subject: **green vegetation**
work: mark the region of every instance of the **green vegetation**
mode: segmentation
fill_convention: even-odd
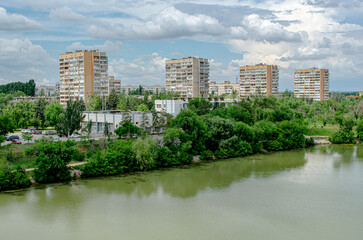
[[[201,160],[221,159],[245,156],[266,151],[277,151],[307,147],[314,144],[313,138],[306,139],[305,135],[312,136],[329,136],[332,143],[354,143],[357,139],[363,142],[363,101],[355,100],[331,100],[324,102],[314,102],[310,100],[292,98],[289,93],[284,93],[282,98],[268,97],[255,97],[247,98],[228,106],[221,104],[212,104],[203,98],[191,99],[188,105],[189,110],[182,111],[177,117],[159,118],[154,109],[153,102],[156,98],[170,98],[174,96],[167,93],[151,95],[147,92],[143,92],[144,97],[123,96],[114,94],[103,103],[100,98],[94,97],[88,105],[97,108],[104,105],[108,109],[125,109],[123,120],[115,131],[119,138],[118,140],[103,139],[99,141],[89,140],[92,123],[88,123],[82,131],[86,132],[89,141],[80,142],[76,148],[74,141],[56,142],[49,140],[42,140],[26,148],[22,146],[0,146],[0,157],[4,162],[2,169],[2,179],[11,179],[14,172],[26,176],[18,166],[36,167],[34,178],[37,183],[69,181],[70,177],[70,168],[66,166],[72,161],[83,161],[86,157],[88,164],[76,168],[83,170],[83,176],[102,176],[119,174],[136,171],[145,171],[157,168],[174,166],[184,164],[190,164],[195,156],[199,156]],[[48,104],[41,102],[34,104],[27,102],[5,105],[0,116],[0,135],[5,135],[17,128],[36,125],[43,126],[56,126],[57,131],[67,136],[81,129],[82,113],[86,107],[81,99],[73,102],[69,101],[65,110],[57,103]],[[129,111],[152,111],[153,119],[142,119],[142,128],[137,127],[131,123]],[[164,130],[162,136],[148,136],[146,127],[151,120],[153,127]],[[23,187],[24,185],[16,183],[12,188]],[[109,136],[105,123],[104,135]],[[0,137],[0,143],[5,139]]]
[[[27,95],[28,96],[34,96],[35,94],[35,81],[33,80],[29,80],[29,81],[25,83],[19,82],[14,82],[3,85],[0,85],[0,93],[13,93],[19,91],[20,91]]]
[[[31,186],[31,182],[29,177],[26,173],[23,168],[22,168],[18,165],[15,169],[10,166],[5,162],[3,158],[0,158],[0,191],[10,190],[21,189],[26,188]]]

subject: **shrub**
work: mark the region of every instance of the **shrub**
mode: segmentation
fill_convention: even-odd
[[[209,150],[207,150],[203,151],[200,155],[200,159],[203,160],[213,160],[214,156],[214,153],[213,152]]]
[[[39,155],[36,159],[36,168],[34,171],[34,178],[36,182],[41,183],[46,183],[67,181],[71,178],[69,169],[68,169],[67,165],[71,160],[76,151],[79,151],[74,148],[75,142],[70,140],[63,142],[51,142],[43,144],[39,149]]]
[[[354,135],[352,131],[346,132],[348,131],[340,130],[334,134],[329,139],[332,143],[337,144],[354,143]]]
[[[15,170],[11,169],[7,163],[6,165],[4,160],[0,160],[0,191],[8,190],[12,190],[26,188],[31,186],[31,182],[29,176],[27,176],[26,172],[19,165]]]

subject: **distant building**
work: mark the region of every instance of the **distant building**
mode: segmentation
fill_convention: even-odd
[[[359,92],[359,96],[363,97],[363,92]]]
[[[50,103],[58,100],[56,96],[49,96],[51,97],[45,96],[40,96],[32,97],[26,96],[22,96],[20,97],[15,97],[11,100],[8,102],[15,104],[22,101],[26,101],[34,103],[38,102],[40,99],[44,99],[46,102]]]
[[[159,93],[164,92],[168,89],[164,86],[155,85],[153,86],[149,86],[141,85],[142,89],[143,92],[147,91],[153,93],[153,94],[158,92]],[[123,93],[125,95],[129,95],[130,92],[134,91],[139,89],[139,86],[134,86],[128,85],[126,86],[121,86],[121,93]]]
[[[120,124],[126,117],[130,119],[131,123],[138,127],[147,129],[151,129],[153,125],[153,116],[151,112],[147,112],[131,111],[130,112],[118,110],[113,110],[109,111],[88,111],[82,112],[85,116],[82,123],[82,127],[87,126],[88,122],[92,120],[92,126],[91,131],[94,133],[103,133],[105,128],[105,122],[107,122],[109,132],[113,134],[116,129],[120,126]],[[160,113],[159,117],[163,117]]]
[[[231,83],[230,81],[226,81],[223,83],[210,82],[209,87],[209,94],[213,96],[220,96],[224,95],[232,97],[233,92],[235,92],[237,97],[241,96],[240,95],[240,84],[238,83]]]
[[[329,69],[325,69],[311,68],[313,69],[295,70],[294,73],[294,96],[300,98],[309,98],[315,101],[324,101],[329,99]]]
[[[36,86],[35,89],[35,96],[49,96],[47,97],[51,96],[56,95],[56,86],[45,86],[39,85],[41,86]]]
[[[165,72],[166,86],[172,91],[180,93],[180,96],[186,98],[191,97],[195,97],[208,96],[209,90],[209,64],[208,59],[192,57],[187,58],[167,60],[165,63]]]
[[[158,112],[162,112],[174,115],[174,116],[180,113],[182,111],[180,110],[186,109],[187,102],[186,104],[185,101],[181,100],[155,100],[155,110]]]
[[[111,92],[113,88],[117,94],[121,94],[121,80],[116,80],[115,81],[114,76],[108,76],[108,85],[106,89],[103,91],[107,91],[107,94],[103,94],[103,95],[107,95],[108,96]]]
[[[59,83],[59,97],[61,105],[65,105],[68,100],[82,99],[87,102],[89,96],[93,95],[98,96],[108,96],[110,92],[114,89],[118,92],[121,92],[121,81],[108,76],[108,60],[106,53],[97,51],[99,50],[83,51],[80,50],[75,52],[68,52],[68,53],[59,55],[59,72],[60,76]]]
[[[239,77],[240,89],[240,97],[247,97],[253,95],[269,96],[271,95],[278,96],[279,76],[279,71],[277,65],[271,65],[259,64],[254,66],[244,66],[240,67]]]

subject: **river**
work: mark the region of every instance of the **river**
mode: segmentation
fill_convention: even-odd
[[[122,176],[73,181],[66,184],[54,184],[15,193],[0,193],[0,240],[33,240],[50,239],[69,240],[148,239],[258,239],[294,240],[301,239],[340,239],[363,239],[363,145],[349,146],[330,145],[301,150],[263,154],[237,159],[224,160],[190,166]]]

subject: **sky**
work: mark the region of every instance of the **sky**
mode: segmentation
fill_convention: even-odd
[[[363,0],[197,0],[162,0],[104,0],[100,1],[92,0],[0,0],[0,84],[18,81],[24,82],[33,79],[40,85],[55,85],[59,78],[58,65],[58,55],[69,51],[97,49],[106,52],[109,59],[109,75],[121,80],[123,85],[165,85],[165,60],[191,56],[208,58],[210,62],[210,81],[222,82],[227,81],[236,82],[239,66],[250,65],[261,63],[278,65],[280,72],[279,91],[293,90],[293,73],[295,69],[304,69],[313,67],[330,69],[330,90],[335,91],[363,91]]]

